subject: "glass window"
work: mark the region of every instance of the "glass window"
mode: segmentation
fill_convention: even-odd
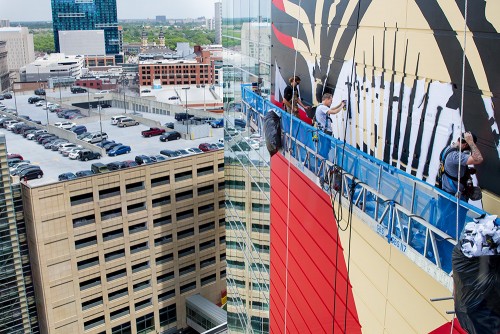
[[[95,245],[97,244],[97,237],[95,236],[91,236],[93,237],[90,237],[78,240],[75,241],[75,248],[78,249],[79,249]]]
[[[175,303],[173,304],[165,307],[159,310],[160,326],[165,326],[176,322],[177,321],[176,312],[176,305]]]
[[[145,334],[150,332],[154,330],[154,313],[151,313],[141,317],[137,317],[136,322],[137,334]]]
[[[154,227],[162,226],[163,225],[167,225],[171,223],[172,222],[171,217],[170,215],[165,217],[160,217],[153,220],[153,223]]]
[[[180,292],[181,294],[192,290],[196,289],[196,281],[189,283],[180,286]]]
[[[103,304],[103,300],[102,297],[98,297],[96,298],[82,302],[82,310],[86,310]]]
[[[110,317],[111,321],[112,321],[119,318],[127,315],[130,313],[128,305],[127,307],[121,308],[121,309],[110,312]]]
[[[157,283],[162,283],[170,280],[174,278],[175,276],[174,271],[170,272],[157,276]]]
[[[75,228],[91,224],[95,223],[95,217],[93,214],[84,217],[74,218],[73,221],[73,227]]]
[[[128,295],[128,288],[122,288],[124,289],[117,290],[113,292],[108,293],[108,297],[109,301],[111,301]]]
[[[94,257],[89,259],[79,261],[77,262],[77,266],[78,270],[81,270],[89,268],[94,266],[99,265],[99,259],[98,257]]]
[[[111,261],[115,259],[121,258],[125,257],[125,250],[123,249],[119,250],[118,250],[108,253],[105,254],[105,260],[106,262]]]

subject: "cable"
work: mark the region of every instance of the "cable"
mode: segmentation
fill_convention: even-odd
[[[287,205],[286,228],[286,250],[285,267],[286,271],[285,278],[285,287],[284,316],[284,333],[287,334],[287,325],[288,303],[288,279],[289,249],[289,233],[290,211],[290,194],[291,166],[291,161],[290,156],[288,160],[287,183]],[[293,111],[295,107],[295,87],[292,87],[292,99],[290,117],[290,134],[292,134],[293,120]],[[297,20],[296,39],[298,40],[299,35],[300,17],[302,10],[301,4],[302,0],[299,0],[299,16]],[[294,69],[293,73],[294,81],[296,75],[297,65],[298,51],[295,47]]]

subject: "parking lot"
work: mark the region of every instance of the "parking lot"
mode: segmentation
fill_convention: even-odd
[[[108,133],[108,139],[131,147],[131,153],[112,157],[105,156],[100,159],[86,162],[71,160],[54,151],[47,150],[35,142],[26,139],[21,135],[14,134],[6,129],[0,128],[0,132],[6,136],[8,153],[20,153],[26,160],[30,160],[32,164],[39,165],[45,174],[42,179],[28,181],[29,184],[34,186],[58,181],[58,175],[67,172],[76,172],[82,170],[89,170],[92,163],[97,162],[108,163],[114,161],[134,160],[136,155],[158,155],[161,150],[166,149],[175,150],[184,148],[197,147],[203,142],[214,143],[223,137],[223,129],[212,129],[212,136],[193,140],[186,140],[182,139],[169,142],[160,142],[159,137],[145,138],[141,136],[141,131],[148,129],[146,125],[141,125],[124,128],[119,128],[111,123],[107,116],[112,115],[122,114],[123,110],[115,108],[102,109],[102,122],[98,122],[100,117],[96,116],[79,120],[79,123],[86,126],[88,132],[99,132],[102,125],[102,131]],[[18,115],[26,115],[45,124],[48,116],[50,125],[62,121],[57,115],[27,102],[29,95],[21,95],[17,97]],[[161,122],[162,124],[175,121],[173,116],[142,113],[142,117],[150,118]],[[14,108],[14,99],[1,101],[7,108]],[[83,115],[89,115],[84,110]]]

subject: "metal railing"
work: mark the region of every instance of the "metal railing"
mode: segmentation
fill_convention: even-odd
[[[452,282],[448,273],[451,273],[451,253],[457,238],[466,222],[481,215],[485,212],[409,174],[354,148],[350,145],[320,131],[297,118],[290,119],[290,115],[253,92],[249,85],[242,85],[242,94],[243,110],[249,120],[257,121],[259,127],[262,132],[263,116],[271,109],[280,114],[283,139],[283,152],[293,160],[296,167],[316,178],[323,189],[342,201],[343,205],[353,205],[355,213],[377,233],[405,254],[444,285],[452,289]],[[428,261],[420,261],[423,257]]]

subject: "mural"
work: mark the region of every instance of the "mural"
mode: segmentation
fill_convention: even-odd
[[[461,132],[471,131],[477,135],[479,148],[486,160],[478,168],[477,181],[482,188],[500,196],[500,138],[498,122],[500,110],[500,71],[496,68],[500,53],[500,16],[496,15],[500,10],[500,2],[492,0],[468,1],[468,7],[465,11],[465,0],[426,1],[418,0],[403,2],[384,0],[361,0],[357,1],[339,0],[273,0],[272,16],[273,20],[272,60],[274,64],[274,101],[280,101],[288,78],[295,73],[301,77],[300,91],[303,100],[315,106],[325,92],[334,93],[334,105],[342,100],[349,100],[349,110],[333,116],[332,131],[335,137],[345,140],[357,148],[434,185],[439,163],[439,155],[443,148],[458,138]]]

